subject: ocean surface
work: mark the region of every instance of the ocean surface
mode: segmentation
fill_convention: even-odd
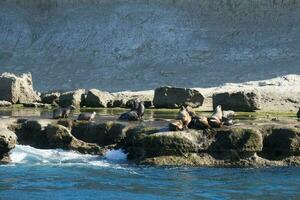
[[[130,200],[139,199],[143,200],[154,199],[156,200],[195,199],[300,199],[300,168],[295,167],[275,168],[254,169],[226,168],[196,168],[174,167],[157,167],[137,166],[126,161],[126,155],[120,150],[109,151],[104,157],[85,155],[70,151],[56,150],[41,150],[26,146],[18,145],[15,149],[11,151],[12,164],[0,166],[0,199],[44,199],[115,199]]]

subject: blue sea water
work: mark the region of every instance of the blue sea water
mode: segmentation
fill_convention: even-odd
[[[78,154],[74,152],[59,150],[40,150],[27,146],[18,145],[11,153],[12,164],[0,166],[0,199],[41,199],[45,200],[50,199],[94,199],[133,200],[138,199],[145,200],[204,199],[300,199],[300,168],[295,167],[254,169],[224,168],[196,168],[174,167],[154,167],[138,166],[130,164],[126,161],[126,156],[120,151],[109,152],[105,157]]]

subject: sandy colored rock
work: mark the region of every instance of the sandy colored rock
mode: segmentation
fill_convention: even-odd
[[[85,99],[85,90],[83,89],[78,89],[78,90],[66,92],[61,94],[59,98],[59,105],[62,107],[68,107],[68,106],[72,105],[78,108],[82,106],[83,106]]]
[[[54,93],[50,93],[42,94],[41,97],[41,102],[45,104],[50,104],[57,103],[59,99],[60,93],[58,92],[52,92]]]
[[[0,77],[0,100],[3,100],[8,101],[14,104],[17,103],[30,103],[35,102],[40,100],[40,98],[37,93],[33,90],[32,78],[31,73],[26,74],[22,74],[21,77],[11,73],[3,73]]]
[[[12,105],[12,103],[7,101],[1,100],[0,103],[0,107],[8,107]]]
[[[103,91],[101,91],[96,89],[92,89],[88,91],[86,99],[86,106],[89,107],[108,107],[108,103],[114,99],[114,98],[110,93]]]
[[[261,101],[261,97],[260,93],[256,90],[241,90],[239,91],[217,93],[213,95],[213,107],[215,108],[219,105],[221,105],[223,110],[246,111],[253,111],[258,110],[261,108],[260,101]]]
[[[0,163],[8,163],[10,160],[8,153],[10,150],[14,148],[17,142],[17,137],[14,132],[11,131],[6,128],[2,128],[1,126],[0,131]]]

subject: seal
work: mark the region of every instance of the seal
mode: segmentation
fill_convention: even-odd
[[[192,120],[189,125],[189,128],[196,129],[204,130],[212,127],[210,125],[208,119],[208,118],[204,116],[195,116],[191,118],[193,119]]]
[[[299,119],[300,119],[300,107],[297,113],[298,120]]]
[[[178,114],[177,119],[177,120],[181,120],[184,129],[188,129],[188,125],[191,121],[192,119],[189,113],[185,107],[183,106],[182,106]]]
[[[142,101],[138,103],[137,111],[138,117],[140,120],[143,118],[145,111],[145,109],[144,102]]]
[[[181,121],[173,121],[175,122],[170,122],[168,126],[169,131],[179,131],[183,130],[183,125]]]
[[[138,115],[137,111],[133,110],[134,111],[130,111],[123,113],[119,116],[119,120],[134,121],[138,121],[139,118]]]
[[[136,99],[135,99],[132,104],[131,111],[137,111],[139,106],[139,101]]]
[[[208,120],[209,121],[209,125],[213,128],[218,128],[222,126],[222,119],[223,115],[222,113],[222,109],[221,105],[218,105],[215,109],[212,115]]]
[[[60,107],[53,110],[53,115],[52,117],[53,119],[68,118],[71,112],[71,111],[76,109],[75,106],[71,105],[67,107]]]
[[[94,113],[83,113],[79,114],[78,118],[77,119],[77,120],[82,121],[93,121],[91,120],[95,119],[96,115],[96,112],[92,112]]]
[[[222,121],[223,125],[228,126],[230,126],[234,124],[233,119],[233,118],[235,114],[235,112],[231,110],[226,110],[228,111],[223,111]]]

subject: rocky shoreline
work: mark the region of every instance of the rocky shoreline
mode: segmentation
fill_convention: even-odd
[[[21,104],[25,107],[45,109],[49,110],[56,107],[66,107],[72,105],[78,109],[86,107],[91,109],[120,107],[125,108],[131,107],[135,100],[143,101],[147,109],[162,108],[177,109],[183,106],[189,106],[194,108],[198,111],[206,110],[210,111],[219,105],[226,109],[241,112],[255,112],[259,111],[270,112],[291,112],[295,114],[294,118],[282,120],[271,118],[267,120],[235,123],[231,126],[225,126],[218,128],[208,128],[198,131],[196,127],[172,132],[168,127],[170,120],[155,119],[140,121],[134,123],[117,120],[96,122],[90,121],[81,121],[70,119],[43,119],[12,117],[0,119],[0,157],[1,163],[9,163],[9,151],[14,148],[16,144],[29,145],[36,148],[47,149],[58,148],[77,151],[86,154],[103,155],[109,149],[124,149],[128,155],[129,161],[139,164],[166,166],[200,166],[223,167],[255,167],[300,165],[300,121],[296,119],[296,113],[299,109],[300,89],[300,76],[292,75],[272,80],[239,84],[229,84],[215,88],[180,88],[168,86],[157,88],[153,91],[127,92],[111,93],[95,89],[86,90],[82,89],[66,92],[54,92],[41,94],[33,90],[32,78],[30,74],[26,74],[19,76],[13,74],[5,73],[0,76],[0,106],[10,109],[15,104]]]
[[[296,120],[286,120],[274,121],[268,120],[252,123],[246,123],[242,122],[232,126],[212,129],[202,130],[189,129],[182,131],[169,131],[167,127],[169,121],[162,121],[159,123],[149,121],[134,123],[119,121],[95,122],[86,122],[68,119],[53,120],[51,119],[24,119],[11,118],[7,119],[1,119],[1,134],[0,132],[1,145],[2,163],[7,163],[9,160],[8,153],[16,144],[29,145],[36,148],[45,149],[53,149],[58,148],[77,151],[81,153],[97,155],[102,155],[109,149],[124,149],[128,156],[129,161],[139,164],[161,166],[193,166],[228,167],[255,167],[278,166],[300,166],[300,123]]]

